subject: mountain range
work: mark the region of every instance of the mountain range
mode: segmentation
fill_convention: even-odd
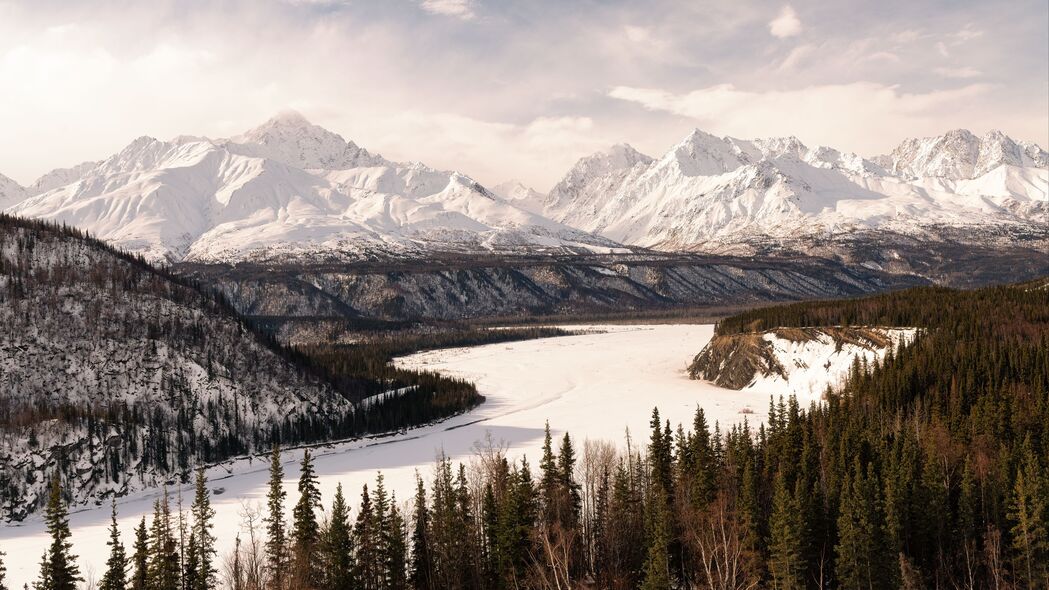
[[[906,140],[889,155],[870,159],[826,147],[809,148],[795,137],[751,140],[718,137],[696,130],[660,158],[651,158],[624,144],[581,159],[544,199],[533,201],[530,208],[560,222],[625,244],[667,250],[739,251],[770,239],[779,243],[811,237],[830,238],[873,230],[932,240],[945,229],[964,230],[970,239],[979,240],[1004,233],[1049,238],[1045,230],[1049,217],[1049,159],[1043,149],[993,131],[981,138],[961,129],[939,137]]]
[[[142,136],[108,159],[51,171],[26,188],[0,176],[0,207],[14,215],[46,219],[78,227],[121,248],[159,262],[227,262],[348,261],[419,257],[452,253],[614,253],[640,249],[746,254],[819,240],[851,239],[866,232],[917,240],[1023,244],[1045,252],[1049,243],[1049,155],[1041,148],[994,131],[980,137],[961,129],[936,137],[905,140],[888,155],[869,158],[827,147],[808,147],[795,137],[748,140],[714,136],[697,129],[657,159],[624,144],[581,158],[546,196],[514,180],[488,189],[464,173],[434,169],[423,164],[392,162],[306,120],[296,112],[284,112],[258,127],[228,140],[183,136],[167,141]]]
[[[513,206],[464,174],[434,169],[419,163],[393,163],[307,121],[299,113],[285,112],[235,138],[216,140],[185,135],[166,141],[141,136],[116,154],[100,162],[48,173],[28,190],[14,186],[4,189],[3,203],[12,214],[61,222],[83,229],[112,244],[156,262],[294,259],[298,257],[345,259],[416,255],[422,252],[529,251],[611,251],[617,244]]]

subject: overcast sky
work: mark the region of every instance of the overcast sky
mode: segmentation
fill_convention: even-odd
[[[794,134],[810,145],[825,144],[867,155],[888,151],[904,137],[934,135],[959,126],[981,133],[996,127],[1017,138],[1049,144],[1049,4],[1044,0],[977,1],[827,0],[822,2],[546,0],[293,0],[108,1],[0,0],[0,172],[26,185],[51,168],[107,157],[141,134],[165,139],[181,134],[221,137],[237,134],[287,107],[383,156],[460,170],[490,185],[513,177],[546,191],[579,156],[624,141],[649,154],[659,155],[694,128],[743,138]]]

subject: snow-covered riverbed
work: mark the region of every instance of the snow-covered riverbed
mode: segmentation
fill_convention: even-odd
[[[508,446],[514,458],[526,453],[534,465],[538,460],[544,424],[548,419],[555,436],[568,430],[580,446],[585,438],[621,441],[628,427],[636,440],[645,441],[652,408],[656,405],[670,422],[690,424],[696,405],[703,406],[710,422],[733,423],[747,417],[753,425],[765,418],[770,391],[730,391],[688,379],[684,371],[689,361],[711,339],[713,327],[700,325],[597,326],[601,333],[421,353],[398,361],[405,366],[431,369],[472,379],[488,400],[479,409],[439,424],[391,437],[319,448],[314,452],[326,506],[340,481],[355,504],[362,484],[373,480],[380,469],[400,501],[411,499],[416,471],[429,480],[431,463],[441,450],[456,460],[469,461],[476,444],[489,437]],[[264,501],[267,468],[264,459],[210,470],[211,488],[225,490],[213,498],[222,553],[232,545],[244,506]],[[38,516],[18,526],[0,525],[0,550],[7,552],[9,587],[18,588],[35,579],[38,561],[48,541]],[[74,508],[72,518],[74,550],[81,558],[83,572],[99,576],[104,565],[109,507]],[[144,513],[150,513],[155,492],[121,499],[118,506],[124,541],[130,545],[132,527]],[[301,451],[285,453],[289,511],[297,499],[295,488]],[[186,504],[193,493],[186,488]]]

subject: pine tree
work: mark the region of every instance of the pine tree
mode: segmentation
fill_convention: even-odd
[[[211,506],[205,473],[203,467],[197,470],[195,481],[194,501],[191,510],[193,520],[190,543],[195,562],[189,569],[188,575],[192,576],[192,590],[210,590],[216,586],[217,569],[214,564],[214,559],[217,553],[216,546],[216,538],[212,532],[215,512]]]
[[[641,586],[642,590],[669,590],[671,586],[671,578],[669,558],[669,554],[672,537],[668,500],[662,485],[658,479],[654,479],[650,496],[646,505],[646,524],[648,548],[644,568],[644,582]]]
[[[177,542],[174,536],[170,511],[170,499],[166,490],[161,498],[154,503],[154,515],[149,538],[149,554],[147,566],[147,576],[146,587],[150,590],[180,590],[181,585],[180,572],[180,559]]]
[[[77,557],[71,553],[72,547],[67,508],[62,496],[62,491],[59,479],[56,475],[52,480],[49,498],[45,514],[46,527],[52,541],[46,553],[42,564],[40,580],[37,586],[38,590],[75,590],[77,582],[83,581],[77,563]]]
[[[182,570],[182,574],[183,586],[181,590],[202,590],[198,586],[198,575],[200,564],[200,557],[196,540],[191,533],[188,537],[188,541],[184,543]]]
[[[841,587],[845,590],[872,590],[896,588],[897,560],[893,559],[885,526],[884,512],[881,503],[879,484],[870,466],[865,473],[858,463],[844,483],[838,522],[839,542],[835,549],[837,572]]]
[[[127,577],[126,573],[127,563],[127,558],[124,546],[120,538],[120,534],[116,519],[117,513],[115,500],[113,500],[111,510],[110,540],[108,542],[110,549],[106,570],[98,586],[98,590],[127,590]]]
[[[377,540],[374,528],[376,520],[373,508],[372,500],[367,484],[363,484],[360,505],[353,529],[353,539],[356,550],[356,561],[355,578],[362,590],[376,590],[380,555],[377,549]]]
[[[770,551],[769,568],[772,578],[772,588],[776,590],[803,590],[806,586],[806,567],[804,562],[806,533],[805,529],[804,514],[797,494],[788,491],[785,476],[781,473],[775,478],[772,514],[770,521]]]
[[[1049,489],[1045,488],[1037,459],[1033,452],[1030,438],[1024,441],[1022,462],[1018,469],[1009,504],[1008,517],[1012,525],[1011,530],[1014,573],[1022,587],[1032,590],[1039,588],[1046,588],[1049,583],[1049,524],[1046,520],[1049,516]]]
[[[341,484],[338,484],[333,501],[330,519],[321,537],[321,543],[319,549],[319,556],[324,568],[324,582],[322,586],[327,590],[352,590],[357,588],[354,577],[354,552],[349,521],[349,511],[345,502]]]
[[[145,516],[144,515],[135,530],[135,541],[133,546],[132,563],[133,569],[131,583],[131,590],[146,590],[148,577],[148,561],[149,551],[147,525]]]
[[[390,499],[385,488],[383,475],[378,473],[376,483],[372,496],[372,521],[370,527],[373,537],[373,547],[375,563],[374,574],[375,578],[373,586],[376,590],[380,590],[384,588],[391,574],[386,568],[389,533],[388,529],[391,505]]]
[[[287,540],[284,517],[284,501],[286,497],[286,492],[283,488],[283,470],[279,445],[275,444],[271,452],[269,488],[267,496],[267,515],[265,519],[267,527],[267,538],[265,546],[269,590],[285,590],[288,581],[287,570]]]
[[[422,478],[417,474],[416,476],[417,482],[414,506],[412,540],[411,538],[412,555],[410,581],[410,587],[416,590],[432,590],[432,559],[430,553],[428,530],[430,517],[427,502],[425,489]]]
[[[50,590],[53,586],[50,568],[49,556],[46,550],[45,551],[41,558],[39,572],[37,581],[33,584],[34,590]]]
[[[385,568],[387,573],[384,590],[406,590],[408,586],[407,574],[408,570],[405,522],[396,504],[396,496],[392,495],[385,533],[384,545],[386,553],[384,559]]]
[[[558,486],[563,496],[562,501],[566,504],[563,510],[562,524],[566,529],[573,530],[579,526],[581,507],[580,485],[575,481],[574,473],[576,464],[575,453],[570,436],[566,431],[562,439],[557,459]]]
[[[314,559],[319,539],[319,528],[315,511],[321,507],[321,497],[310,453],[308,449],[303,454],[298,485],[299,499],[293,510],[293,524],[292,533],[293,547],[292,554],[294,562],[293,568],[298,584],[314,587],[318,580]]]
[[[543,520],[548,526],[556,522],[556,511],[559,475],[556,462],[556,458],[553,452],[551,431],[548,421],[545,426],[544,440],[540,465],[541,474],[539,488],[542,508]]]

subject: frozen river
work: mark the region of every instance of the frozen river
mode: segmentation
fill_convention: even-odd
[[[477,444],[489,438],[508,447],[512,458],[526,453],[534,466],[538,462],[544,424],[548,419],[555,437],[568,430],[580,449],[585,438],[621,441],[628,427],[637,442],[647,440],[650,415],[654,405],[673,424],[690,424],[697,404],[703,407],[711,424],[717,419],[723,426],[747,418],[755,424],[765,418],[769,391],[730,391],[688,379],[684,371],[689,361],[711,338],[712,325],[631,325],[597,327],[598,333],[422,353],[399,360],[405,366],[435,370],[473,380],[488,400],[476,410],[433,426],[412,430],[402,435],[319,448],[314,455],[326,506],[341,481],[349,499],[356,505],[362,483],[372,482],[379,470],[400,501],[410,500],[417,470],[428,481],[433,460],[441,450],[455,460],[469,461]],[[225,490],[213,497],[221,553],[231,546],[245,506],[264,502],[267,474],[265,459],[211,469],[211,488]],[[39,517],[16,526],[0,526],[0,550],[7,552],[8,584],[13,589],[33,580],[47,540]],[[99,577],[105,564],[109,506],[74,509],[72,516],[74,550],[81,558],[83,573]],[[156,493],[145,493],[121,499],[118,506],[125,543],[130,546],[132,528],[144,513],[149,513]],[[285,452],[289,513],[297,498],[295,489],[301,452]],[[193,494],[187,487],[186,505]]]

